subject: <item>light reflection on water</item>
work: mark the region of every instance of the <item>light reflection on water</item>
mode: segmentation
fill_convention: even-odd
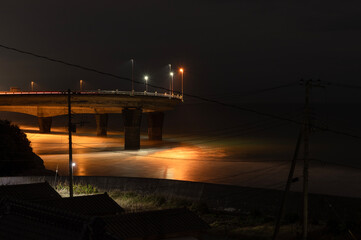
[[[228,184],[247,186],[282,189],[288,174],[289,162],[285,156],[291,156],[294,147],[292,143],[286,145],[269,142],[265,144],[248,140],[235,139],[232,145],[225,142],[217,142],[217,144],[193,144],[189,141],[180,141],[168,136],[165,141],[161,142],[148,141],[146,137],[142,135],[141,142],[142,149],[138,151],[124,151],[123,146],[123,136],[121,132],[109,132],[108,137],[98,137],[88,134],[74,134],[73,139],[73,160],[76,164],[73,174],[81,176],[89,175],[100,176],[120,176],[158,178]],[[359,170],[349,169],[319,165],[314,164],[311,171],[310,179],[311,183],[310,188],[312,192],[361,197],[361,193],[354,191],[361,183]],[[47,169],[54,170],[59,166],[59,174],[68,175],[68,137],[63,129],[53,129],[53,134],[39,134],[34,130],[27,128],[27,135],[35,152],[43,159]],[[302,163],[299,162],[294,176],[302,178]],[[293,190],[301,191],[302,187],[302,180],[293,184]],[[343,188],[347,184],[349,189]]]
[[[77,175],[95,175],[148,177],[195,181],[210,181],[218,179],[224,179],[221,182],[235,183],[235,179],[227,180],[227,175],[234,175],[240,171],[248,171],[250,167],[246,167],[245,159],[240,159],[243,149],[239,148],[228,149],[224,146],[196,145],[188,144],[181,142],[172,141],[172,139],[161,142],[148,141],[144,136],[141,141],[142,149],[137,151],[126,151],[122,148],[124,143],[121,133],[110,132],[108,137],[99,137],[87,135],[77,135],[73,136],[73,160],[77,164],[73,171]],[[60,174],[66,175],[68,171],[68,136],[55,128],[53,134],[41,134],[34,132],[27,133],[35,153],[42,157],[47,168],[53,170],[58,166]],[[247,147],[252,148],[252,144]]]

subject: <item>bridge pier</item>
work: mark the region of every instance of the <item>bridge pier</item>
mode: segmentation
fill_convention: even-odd
[[[107,136],[107,128],[108,118],[108,114],[96,114],[96,122],[97,132],[97,136]]]
[[[151,140],[162,140],[162,130],[164,118],[164,112],[149,112],[148,115],[148,139]]]
[[[132,109],[126,108],[122,110],[122,111],[124,126],[124,139],[125,137],[124,145],[124,149],[127,150],[136,150],[140,149],[140,128],[142,113],[142,109],[140,108]]]
[[[50,133],[51,129],[52,119],[52,117],[38,117],[39,132],[42,133]]]

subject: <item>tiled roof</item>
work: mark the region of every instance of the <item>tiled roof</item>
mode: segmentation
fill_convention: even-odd
[[[112,239],[104,231],[104,222],[100,219],[87,217],[69,212],[42,206],[42,205],[19,200],[9,199],[3,198],[0,202],[0,239],[4,239],[21,240],[26,239],[47,240],[51,239],[58,240],[77,240],[100,239]]]
[[[115,215],[124,212],[124,209],[119,206],[113,199],[109,197],[107,193],[102,194],[83,196],[79,196],[71,198],[65,198],[53,200],[41,201],[37,202],[44,205],[65,210],[84,215],[89,216],[98,216]]]
[[[0,185],[0,197],[9,197],[17,199],[25,200],[30,201],[51,200],[52,199],[61,199],[61,196],[46,182],[42,182],[44,183],[23,184],[17,185]]]
[[[115,216],[104,217],[102,218],[106,224],[106,231],[113,236],[120,239],[134,239],[157,238],[161,238],[183,236],[187,236],[207,229],[209,226],[194,213],[184,208],[180,209],[172,209],[155,211],[132,213],[123,214]]]

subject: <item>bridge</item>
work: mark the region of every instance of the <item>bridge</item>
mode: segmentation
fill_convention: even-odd
[[[107,122],[109,113],[121,113],[123,118],[124,126],[124,149],[140,149],[140,128],[142,113],[147,113],[148,117],[148,138],[151,140],[162,140],[162,131],[164,116],[164,111],[172,110],[183,101],[183,96],[164,93],[121,91],[116,90],[112,91],[99,90],[95,91],[71,92],[71,110],[72,114],[95,114],[98,136],[107,136]],[[68,93],[59,91],[11,91],[9,92],[0,92],[0,111],[4,111],[22,113],[32,115],[38,117],[39,128],[39,132],[44,133],[50,133],[51,129],[52,117],[62,115],[68,114]]]

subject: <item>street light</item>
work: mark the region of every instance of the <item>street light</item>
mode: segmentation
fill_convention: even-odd
[[[83,80],[80,80],[80,91],[84,90],[83,89]]]
[[[34,91],[34,83],[35,82],[31,81],[31,91]]]
[[[173,78],[174,74],[173,72],[170,72],[171,80],[171,93],[173,96],[173,82],[174,76]]]
[[[172,86],[172,80],[171,82],[172,78],[172,74],[170,73],[172,73],[171,64],[169,64],[169,68],[170,80],[169,85],[170,83],[169,88],[170,95],[172,91],[171,92]]]
[[[72,176],[71,177],[73,182],[75,181],[73,179],[74,173],[73,169],[76,165],[77,164],[73,162],[72,165],[72,174],[71,172]]]
[[[181,73],[182,87],[182,100],[183,98],[183,82],[184,70],[185,69],[181,68],[179,70]]]
[[[146,74],[146,76],[144,76],[145,82],[146,91],[145,89],[146,93],[148,90],[148,84],[147,83],[149,78]]]
[[[132,57],[131,61],[132,71],[132,76],[131,74],[132,78],[132,94],[134,94],[134,60]]]

